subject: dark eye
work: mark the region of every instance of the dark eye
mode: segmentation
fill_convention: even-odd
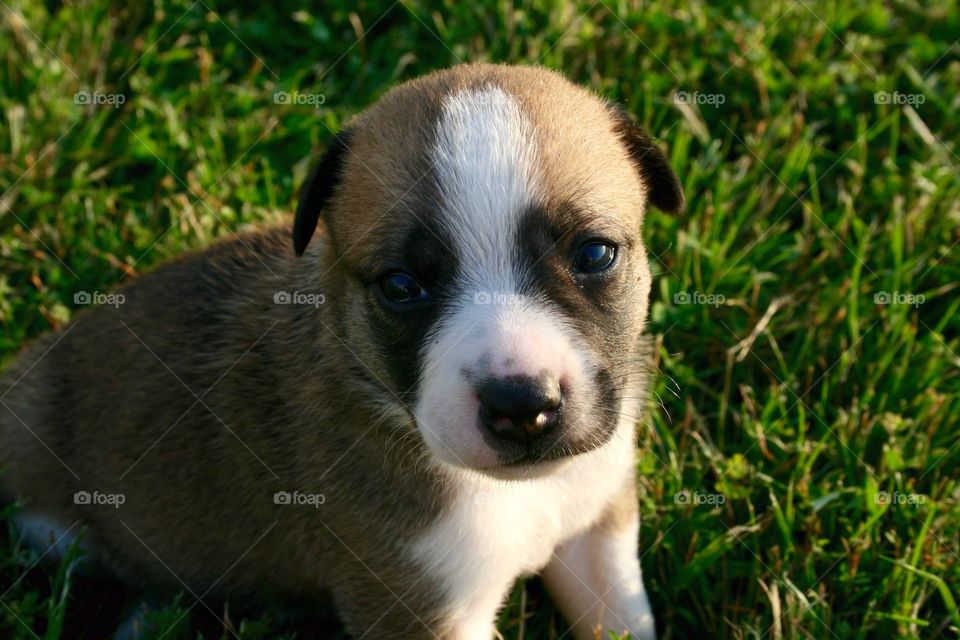
[[[614,263],[616,256],[616,246],[596,241],[592,241],[584,244],[578,249],[574,258],[573,268],[575,272],[582,273],[594,273],[606,270]]]
[[[419,285],[414,278],[407,274],[402,272],[392,272],[381,276],[380,283],[380,287],[383,294],[390,302],[401,304],[412,303],[427,300],[429,296],[425,290]]]

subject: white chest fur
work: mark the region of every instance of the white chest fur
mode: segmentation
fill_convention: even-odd
[[[600,516],[612,497],[633,474],[634,425],[625,421],[605,446],[567,461],[549,475],[523,480],[500,480],[469,471],[449,469],[450,479],[456,485],[457,500],[426,534],[414,542],[411,549],[413,557],[425,567],[425,571],[444,585],[449,602],[449,614],[469,640],[490,640],[496,611],[516,578],[538,572],[549,562],[557,545],[590,527]]]

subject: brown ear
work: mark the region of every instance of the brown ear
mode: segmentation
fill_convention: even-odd
[[[639,173],[647,191],[649,202],[656,208],[668,213],[681,213],[686,205],[682,188],[666,157],[657,145],[626,111],[618,107],[612,108],[616,132],[626,146],[629,156]]]
[[[302,187],[293,227],[294,248],[297,256],[302,255],[314,234],[320,216],[334,192],[341,179],[345,161],[349,147],[350,131],[346,130],[336,136],[326,151],[321,157],[317,165]]]

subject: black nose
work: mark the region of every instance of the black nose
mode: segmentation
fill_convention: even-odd
[[[537,378],[526,376],[513,376],[504,378],[488,380],[480,386],[479,391],[481,420],[485,427],[501,438],[521,441],[530,440],[549,431],[556,423],[562,399],[561,389],[557,381],[549,377]]]

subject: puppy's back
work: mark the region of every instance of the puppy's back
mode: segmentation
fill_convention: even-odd
[[[289,310],[275,303],[274,293],[290,288],[294,279],[288,229],[271,229],[219,243],[201,253],[189,254],[139,278],[117,292],[115,303],[82,310],[70,324],[36,341],[12,363],[0,381],[0,484],[4,498],[22,501],[26,513],[55,518],[62,529],[81,523],[88,542],[123,573],[125,550],[118,540],[136,541],[122,523],[142,531],[163,531],[173,518],[184,531],[207,531],[222,524],[225,513],[209,509],[189,509],[191,504],[226,505],[225,496],[244,491],[243,477],[267,494],[272,485],[271,467],[279,463],[282,446],[264,440],[264,430],[287,421],[281,399],[269,397],[283,387],[273,378],[279,371],[269,334],[291,331]],[[150,547],[175,544],[165,555],[189,560],[208,552],[196,539],[145,541]],[[123,496],[122,513],[111,506],[77,503],[76,492]],[[247,402],[252,389],[262,394],[260,403]],[[171,578],[161,567],[157,578]],[[250,414],[270,407],[269,415]],[[214,544],[230,546],[221,537]],[[243,467],[241,478],[231,472]]]

